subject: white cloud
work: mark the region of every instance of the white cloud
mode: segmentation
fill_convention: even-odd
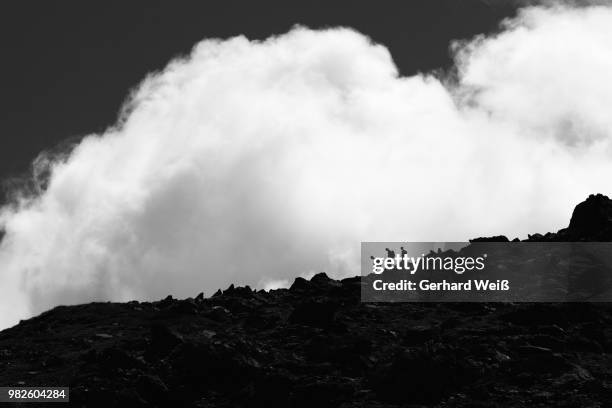
[[[316,31],[300,28],[260,43],[240,37],[225,41],[207,40],[198,44],[188,58],[174,61],[161,72],[150,75],[132,97],[119,124],[102,135],[89,135],[65,161],[55,162],[48,188],[38,197],[2,211],[0,221],[7,233],[0,247],[0,327],[5,327],[54,305],[99,300],[155,299],[167,295],[192,296],[202,290],[209,294],[229,284],[288,283],[296,276],[323,270],[334,276],[357,273],[360,240],[465,240],[475,236],[504,233],[510,236],[565,227],[574,204],[593,192],[609,193],[608,177],[612,172],[611,134],[612,124],[608,111],[612,103],[612,12],[607,7],[576,9],[528,8],[498,35],[475,40],[459,49],[460,82],[450,87],[434,76],[399,77],[388,50],[349,28]]]

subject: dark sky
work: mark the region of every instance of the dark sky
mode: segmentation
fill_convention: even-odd
[[[310,1],[273,3],[261,1],[167,1],[145,0],[97,1],[71,0],[44,1],[16,0],[3,2],[0,6],[0,32],[2,56],[0,67],[0,99],[2,115],[0,121],[0,177],[24,173],[33,158],[42,150],[51,147],[66,138],[100,131],[113,122],[129,89],[138,84],[147,72],[161,68],[174,56],[187,53],[196,42],[207,37],[226,37],[243,34],[251,38],[264,38],[272,34],[285,32],[295,24],[303,24],[313,28],[340,25],[353,27],[388,46],[402,73],[407,74],[448,66],[448,44],[451,39],[470,37],[475,34],[494,30],[501,19],[514,13],[513,7],[490,0],[409,0],[393,2],[377,1]]]

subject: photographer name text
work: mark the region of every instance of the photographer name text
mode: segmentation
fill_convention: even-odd
[[[386,282],[380,279],[373,282],[373,288],[377,291],[470,291],[474,290],[481,291],[506,291],[510,290],[510,284],[508,280],[481,280],[475,279],[462,282],[451,282],[444,280],[436,283],[426,279],[415,281],[403,279],[395,282]]]

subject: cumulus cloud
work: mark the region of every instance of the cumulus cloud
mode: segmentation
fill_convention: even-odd
[[[191,296],[202,290],[209,293],[232,282],[270,288],[288,284],[294,277],[325,271],[335,276],[358,275],[360,241],[459,241],[486,234],[522,235],[565,227],[573,205],[594,191],[608,193],[612,167],[611,132],[612,80],[612,10],[602,6],[585,8],[531,7],[506,23],[498,34],[454,45],[458,75],[453,81],[433,74],[400,77],[387,48],[348,28],[314,31],[302,27],[261,42],[240,38],[201,41],[188,57],[172,61],[164,70],[149,75],[129,98],[118,123],[103,134],[86,136],[66,157],[38,161],[38,174],[48,174],[37,193],[1,210],[0,224],[7,232],[0,245],[0,326],[4,327],[55,305],[100,300],[156,299],[166,295]]]

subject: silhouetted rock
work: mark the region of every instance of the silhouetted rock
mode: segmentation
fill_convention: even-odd
[[[601,194],[590,195],[587,200],[577,205],[574,210],[567,230],[574,236],[578,236],[610,239],[610,235],[612,224],[612,201],[608,197]]]
[[[158,302],[160,307],[165,308],[166,308],[174,304],[175,302],[175,300],[172,295],[168,295],[167,297],[162,300]]]
[[[300,291],[305,290],[311,287],[311,285],[309,281],[301,277],[297,277],[294,281],[290,288],[291,291]]]
[[[502,235],[497,236],[487,237],[482,237],[471,239],[470,238],[469,242],[509,242],[509,240],[506,236]]]
[[[232,284],[228,289],[223,292],[224,295],[231,296],[247,297],[253,294],[253,292],[249,285],[242,287],[236,287]]]
[[[327,284],[332,281],[331,280],[325,272],[321,272],[316,274],[312,277],[310,281],[315,284],[319,284],[323,285]]]
[[[543,242],[560,242],[564,241],[568,242],[579,241],[599,241],[603,242],[612,240],[612,200],[606,196],[601,194],[591,194],[585,201],[578,204],[574,209],[568,227],[560,230],[556,233],[536,234],[529,235],[526,241]]]

